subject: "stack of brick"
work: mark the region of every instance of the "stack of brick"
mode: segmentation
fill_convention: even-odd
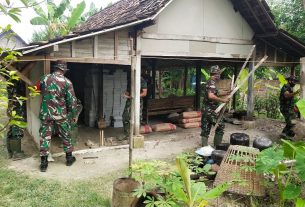
[[[119,127],[123,127],[122,119],[122,115],[124,110],[126,99],[122,95],[127,88],[127,74],[125,71],[121,70],[117,70],[113,73],[108,73],[111,71],[104,70],[103,79],[103,101],[104,115],[106,118],[106,124],[107,126],[111,126],[116,128]]]
[[[201,112],[199,111],[191,111],[189,112],[183,112],[176,121],[178,124],[178,126],[186,129],[189,128],[196,128],[201,127]]]

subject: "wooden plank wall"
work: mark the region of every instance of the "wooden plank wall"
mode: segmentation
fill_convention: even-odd
[[[58,45],[58,51],[51,51],[51,56],[55,58],[57,57],[64,58],[74,58],[79,60],[82,58],[94,58],[100,60],[117,60],[130,61],[130,51],[131,47],[130,46],[129,39],[128,30],[119,30],[121,31],[111,32],[83,39]],[[76,62],[81,62],[80,60]]]

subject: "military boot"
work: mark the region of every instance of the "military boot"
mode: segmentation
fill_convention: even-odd
[[[223,135],[219,134],[215,134],[214,139],[214,146],[215,148],[218,144],[222,143]]]
[[[41,156],[41,160],[40,169],[41,172],[46,172],[48,165],[48,156]]]
[[[201,136],[202,146],[203,147],[208,146],[208,138],[204,136]]]
[[[66,155],[66,166],[71,166],[76,160],[76,159],[73,155],[72,157],[72,152],[67,152]]]

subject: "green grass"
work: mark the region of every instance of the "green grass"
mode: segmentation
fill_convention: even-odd
[[[80,181],[62,182],[50,180],[32,178],[21,173],[7,169],[7,164],[2,152],[0,155],[0,207],[71,207],[107,207],[111,205],[109,199],[111,195],[109,190],[112,186],[112,179],[116,179],[113,177],[107,177],[107,179],[98,178],[85,181]]]

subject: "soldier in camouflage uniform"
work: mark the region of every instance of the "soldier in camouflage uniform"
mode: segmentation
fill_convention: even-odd
[[[124,94],[124,95],[127,99],[125,105],[124,111],[122,115],[123,123],[123,130],[124,134],[123,137],[119,137],[120,141],[121,140],[127,139],[130,135],[130,131],[131,107],[131,103],[130,88],[130,84]],[[147,94],[147,84],[145,80],[141,76],[141,82],[140,105],[140,122],[142,119],[143,101],[143,96],[144,98]]]
[[[281,89],[280,96],[280,110],[285,119],[286,125],[282,132],[282,136],[286,137],[294,137],[295,134],[294,133],[292,129],[293,127],[292,120],[294,116],[294,96],[298,94],[299,92],[299,90],[295,92],[293,92],[293,88],[295,85],[297,81],[295,77],[294,76],[290,76],[288,79],[287,77],[288,83],[284,85]]]
[[[41,121],[40,131],[39,129],[41,139],[40,142],[40,152],[41,160],[40,171],[45,172],[48,166],[48,161],[49,147],[51,138],[55,131],[57,132],[59,137],[63,140],[64,150],[66,153],[66,165],[71,166],[76,160],[72,153],[73,149],[71,137],[71,124],[76,123],[77,107],[77,100],[75,96],[73,86],[70,80],[65,77],[64,74],[67,70],[67,64],[63,61],[57,61],[54,67],[54,72],[50,74],[44,76],[40,81],[40,88],[42,96],[42,100],[40,112],[39,116]]]
[[[208,139],[211,129],[212,126],[216,124],[218,118],[218,114],[215,113],[215,111],[219,105],[219,103],[226,103],[229,101],[228,98],[220,98],[219,96],[229,95],[230,92],[222,91],[224,92],[220,93],[216,86],[216,81],[220,79],[220,75],[221,71],[218,65],[211,67],[211,76],[209,80],[207,82],[204,89],[203,88],[203,93],[202,116],[201,124],[202,133],[201,131],[202,146],[207,146],[208,144]],[[215,132],[214,143],[215,146],[221,143],[223,137],[225,125],[223,119],[221,119],[217,128]]]

